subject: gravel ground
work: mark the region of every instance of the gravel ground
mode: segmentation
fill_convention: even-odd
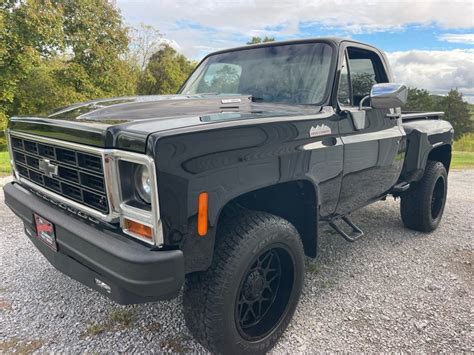
[[[474,260],[472,233],[474,229],[474,170],[451,172],[448,202],[443,221],[437,231],[429,235],[403,229],[399,215],[399,203],[392,200],[377,203],[355,213],[353,219],[367,233],[364,238],[354,243],[348,243],[328,230],[321,236],[319,258],[307,262],[306,282],[302,298],[293,321],[274,351],[279,352],[349,351],[356,352],[474,352],[473,264]],[[60,351],[65,352],[141,352],[164,351],[178,352],[205,351],[190,336],[184,323],[180,298],[172,301],[138,306],[119,306],[56,271],[37,251],[24,235],[20,221],[0,201],[0,264],[2,277],[0,283],[0,352]]]

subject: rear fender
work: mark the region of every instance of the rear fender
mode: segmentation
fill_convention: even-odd
[[[424,173],[426,165],[428,160],[434,160],[441,161],[445,166],[448,171],[451,159],[451,152],[454,133],[452,126],[449,122],[441,120],[422,120],[418,121],[413,121],[403,124],[405,130],[407,134],[407,147],[404,164],[401,175],[401,181],[412,182],[420,180]]]

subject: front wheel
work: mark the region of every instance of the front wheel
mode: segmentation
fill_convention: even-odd
[[[447,173],[445,167],[441,162],[433,161],[428,161],[424,175],[420,181],[413,183],[409,189],[402,194],[400,207],[402,220],[405,226],[412,229],[424,232],[430,232],[437,228],[441,220],[444,210],[447,193]]]
[[[251,211],[242,211],[239,216],[235,216],[220,226],[217,244],[212,265],[208,271],[190,276],[186,281],[183,301],[186,323],[194,337],[206,348],[217,353],[264,353],[273,347],[290,322],[298,303],[302,288],[304,275],[304,254],[301,240],[295,228],[285,220],[267,213]]]

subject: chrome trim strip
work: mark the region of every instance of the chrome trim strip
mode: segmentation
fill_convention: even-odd
[[[152,245],[159,246],[164,243],[163,231],[160,217],[159,198],[157,188],[157,182],[155,164],[154,159],[146,155],[115,149],[103,149],[70,142],[7,130],[7,136],[11,162],[16,180],[38,191],[46,196],[85,213],[93,217],[106,222],[118,222],[121,218],[126,217],[145,224],[152,226],[154,235],[153,242],[149,242],[145,239],[139,238],[135,234],[125,232],[133,237]],[[11,137],[16,137],[59,146],[77,151],[98,155],[102,157],[103,169],[106,192],[109,208],[109,213],[105,214],[64,197],[29,181],[21,177],[17,172],[13,160],[13,152],[11,146]],[[151,211],[142,210],[128,205],[122,202],[120,183],[120,177],[118,173],[118,163],[121,159],[133,163],[146,165],[149,171],[152,187],[152,196]]]
[[[324,145],[322,141],[322,140],[310,143],[308,143],[300,147],[299,148],[299,149],[304,150],[313,150],[318,149],[329,148],[338,146],[342,145],[342,140],[338,137],[334,137],[336,140],[336,144],[332,145]],[[330,137],[332,136],[328,136],[326,137]]]
[[[81,152],[91,153],[95,154],[102,155],[102,153],[105,149],[83,145],[81,144],[64,141],[51,138],[43,137],[38,135],[34,135],[21,132],[13,131],[10,130],[10,136],[15,136],[21,138],[34,140],[40,142],[58,145],[62,147],[78,150],[83,151]]]
[[[430,117],[443,117],[445,114],[445,112],[440,112],[435,111],[431,112],[427,112],[411,113],[402,113],[401,116],[402,119],[410,119]]]
[[[370,141],[391,138],[400,138],[403,136],[402,131],[399,126],[393,126],[393,127],[385,129],[378,131],[364,133],[363,131],[359,131],[360,133],[349,135],[343,136],[341,137],[343,144],[350,144]]]
[[[13,152],[11,143],[10,138],[10,129],[6,128],[5,133],[7,147],[9,154],[10,164],[13,176],[16,178],[17,178],[16,170],[15,167],[13,159]]]

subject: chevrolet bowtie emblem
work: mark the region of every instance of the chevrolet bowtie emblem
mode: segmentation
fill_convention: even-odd
[[[52,178],[53,176],[58,174],[58,166],[51,163],[49,159],[40,159],[39,162],[39,169],[44,172],[44,174],[48,177]]]

